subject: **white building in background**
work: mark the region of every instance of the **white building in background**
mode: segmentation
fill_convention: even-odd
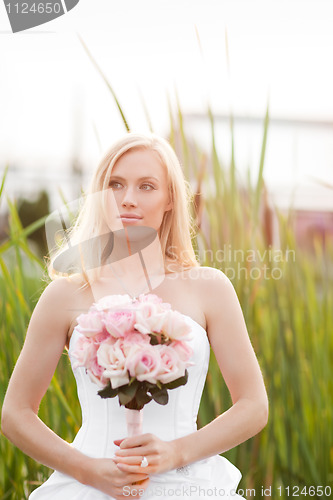
[[[292,210],[294,214],[292,223],[299,243],[314,252],[313,240],[315,236],[324,249],[327,238],[333,240],[333,122],[316,120],[303,120],[276,118],[270,118],[269,122],[263,174],[266,188],[266,208],[261,211],[262,218],[270,219],[268,224],[271,228],[270,240],[272,244],[279,246],[279,231],[276,210],[286,215]],[[264,119],[244,116],[235,116],[233,120],[234,124],[234,151],[237,176],[240,181],[246,178],[249,170],[251,182],[254,186],[257,180],[263,139],[263,127]],[[209,153],[211,146],[211,129],[206,115],[189,113],[184,115],[184,127],[186,135]],[[217,151],[225,167],[229,169],[231,154],[230,115],[214,115],[215,138]]]
[[[282,209],[288,209],[291,205],[296,209],[333,211],[333,121],[278,118],[269,118],[268,132],[263,175],[273,203]],[[255,185],[258,174],[263,134],[264,117],[259,118],[243,116],[234,116],[234,145],[236,169],[240,178],[244,178],[249,168],[252,181]],[[184,127],[189,137],[193,137],[197,143],[209,151],[211,142],[211,129],[206,115],[189,113],[184,115]],[[216,147],[219,155],[226,166],[230,165],[231,149],[230,116],[214,114]]]

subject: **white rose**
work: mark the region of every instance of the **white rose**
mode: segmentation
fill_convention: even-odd
[[[125,356],[121,348],[121,344],[117,341],[115,343],[105,342],[100,346],[97,352],[97,356],[98,362],[101,366],[105,368],[103,374],[104,378],[110,379],[112,388],[114,389],[118,387],[126,384],[129,382],[129,378],[127,370],[125,366]]]

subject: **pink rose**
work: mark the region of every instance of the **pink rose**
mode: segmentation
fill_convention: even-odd
[[[125,356],[123,351],[121,347],[122,343],[122,339],[118,339],[115,343],[106,341],[99,348],[97,354],[97,358],[99,365],[105,369],[103,374],[104,378],[110,379],[111,385],[114,389],[118,387],[126,384],[129,382],[129,378],[126,366],[125,365]]]
[[[114,339],[112,338],[108,332],[104,330],[104,331],[97,334],[93,337],[92,338],[95,344],[100,344],[106,340],[108,340],[113,339],[114,342],[116,340]]]
[[[92,310],[90,309],[88,313],[79,315],[77,319],[78,324],[76,327],[76,329],[87,337],[91,337],[103,331],[102,316],[100,312]]]
[[[82,335],[78,339],[72,352],[72,356],[77,360],[73,365],[73,369],[75,369],[82,366],[87,367],[91,364],[93,359],[96,355],[98,346],[94,343],[92,338],[88,338]]]
[[[135,378],[140,381],[147,381],[155,384],[157,380],[157,376],[159,372],[160,368],[161,360],[160,355],[157,349],[153,346],[149,345],[145,345],[141,346],[133,345],[132,349],[128,353],[126,360],[126,366],[131,376]]]
[[[100,387],[103,388],[106,386],[107,382],[107,378],[104,377],[104,367],[103,367],[98,363],[97,358],[94,358],[91,363],[89,367],[88,369],[87,367],[87,372],[92,382],[96,384]]]
[[[78,339],[72,352],[72,356],[78,360],[73,365],[73,370],[79,367],[85,367],[89,376],[92,381],[102,387],[106,386],[107,380],[103,377],[104,367],[100,366],[97,360],[97,355],[99,344],[95,342],[93,338],[88,338],[84,336],[78,337]]]
[[[129,331],[133,330],[135,321],[135,310],[118,310],[104,313],[103,322],[107,331],[114,337],[125,337]]]
[[[150,344],[150,337],[147,335],[142,334],[134,330],[134,331],[130,332],[126,337],[122,339],[122,349],[126,356],[130,350],[136,346],[139,348],[143,346],[151,345]]]
[[[164,319],[162,329],[164,333],[169,339],[174,340],[189,339],[192,338],[188,335],[192,330],[191,326],[185,321],[184,316],[180,312],[171,310],[165,312]]]
[[[131,350],[132,355],[136,349],[141,349],[145,346],[150,345],[150,338],[148,335],[144,335],[134,330],[128,333],[125,337],[121,337],[116,340],[117,344],[122,350],[126,358]]]
[[[175,349],[170,346],[164,345],[158,345],[157,347],[160,353],[161,361],[160,371],[157,377],[158,380],[163,383],[166,384],[184,376],[185,372],[186,365],[181,359]]]
[[[172,341],[169,345],[169,347],[171,347],[175,350],[182,361],[187,362],[188,362],[191,357],[193,354],[193,350],[187,342],[185,342],[178,340],[174,340],[176,341]],[[188,366],[195,364],[193,363],[187,363]]]
[[[188,335],[192,330],[190,325],[185,320],[182,314],[177,311],[169,310],[161,310],[163,311],[154,310],[154,304],[149,308],[141,308],[138,312],[137,310],[135,328],[145,334],[153,332],[159,333],[163,332],[166,337],[170,339],[189,339]]]
[[[130,296],[128,294],[125,294],[121,295],[110,295],[103,297],[95,303],[92,306],[94,310],[99,311],[114,309],[132,304],[132,300]]]
[[[151,303],[143,303],[138,309],[136,313],[136,321],[134,327],[143,334],[147,334],[153,332],[161,332],[165,321],[165,316],[167,313],[167,311],[159,307],[155,304]]]
[[[155,294],[140,294],[138,298],[138,301],[141,303],[145,303],[147,302],[157,304],[163,304],[163,307],[169,308],[171,307],[170,304],[166,303],[163,303],[162,298],[161,298]]]

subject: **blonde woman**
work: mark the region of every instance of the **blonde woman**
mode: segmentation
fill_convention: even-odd
[[[31,500],[53,499],[72,500],[138,498],[190,498],[194,500],[213,494],[226,498],[241,498],[235,492],[241,477],[240,471],[224,457],[219,455],[252,437],[266,425],[268,416],[268,401],[261,371],[250,341],[237,295],[229,279],[219,270],[198,265],[191,243],[193,228],[189,210],[190,189],[175,153],[167,141],[156,135],[129,133],[115,143],[101,161],[93,176],[79,215],[72,229],[50,262],[50,274],[53,279],[41,296],[31,318],[23,348],[9,383],[2,414],[2,432],[18,447],[37,461],[55,470],[48,480],[30,495]],[[129,295],[133,297],[152,291],[184,316],[192,331],[193,365],[188,368],[188,383],[172,391],[175,395],[164,407],[152,401],[144,407],[143,434],[127,438],[124,410],[115,399],[102,399],[83,368],[74,369],[83,417],[82,426],[71,445],[60,438],[38,418],[38,409],[65,346],[71,353],[77,339],[75,327],[77,316],[102,297],[109,295]],[[232,398],[233,406],[198,431],[196,420],[208,367],[210,348],[212,348]]]

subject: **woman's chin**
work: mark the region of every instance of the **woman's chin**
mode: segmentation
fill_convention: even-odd
[[[141,223],[143,219],[129,218],[122,217],[121,220],[121,221],[123,224],[124,225],[133,225]]]

